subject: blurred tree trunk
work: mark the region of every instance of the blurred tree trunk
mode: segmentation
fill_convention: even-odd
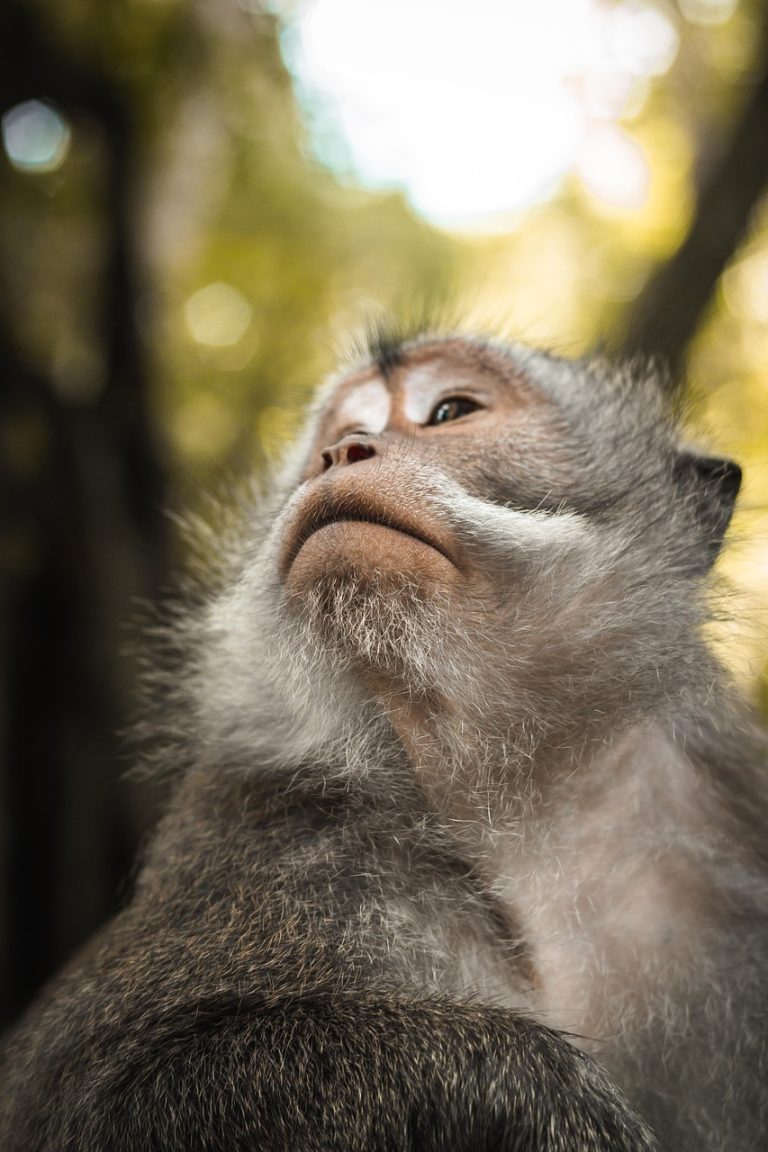
[[[136,314],[138,273],[132,225],[136,159],[133,125],[118,91],[106,79],[48,40],[29,5],[11,3],[0,18],[5,64],[0,80],[0,114],[24,99],[49,97],[75,119],[84,112],[101,127],[103,187],[98,190],[105,221],[100,337],[106,370],[103,390],[91,403],[68,403],[42,371],[28,367],[13,335],[11,314],[0,298],[0,480],[6,507],[2,509],[4,570],[0,584],[0,711],[3,877],[0,934],[4,1019],[16,1013],[57,965],[114,907],[144,822],[134,793],[120,778],[125,769],[117,733],[128,723],[134,669],[117,659],[121,627],[135,610],[135,598],[155,596],[165,577],[167,557],[163,478],[148,412],[146,370]]]
[[[659,356],[675,375],[679,371],[690,343],[701,324],[719,279],[747,231],[753,210],[768,184],[768,18],[764,17],[749,91],[742,109],[715,162],[705,170],[698,193],[694,216],[687,236],[675,254],[655,271],[630,310],[621,354],[643,353]]]

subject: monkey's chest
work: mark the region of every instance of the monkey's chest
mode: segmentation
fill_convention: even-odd
[[[639,1029],[675,970],[689,964],[692,942],[698,937],[694,913],[680,906],[662,868],[644,858],[630,854],[607,861],[592,854],[553,853],[536,859],[529,867],[511,866],[497,876],[493,887],[503,905],[519,924],[529,965],[529,1005],[543,1023],[602,1043],[616,1038],[619,1034]],[[519,976],[516,972],[509,981],[512,995]]]

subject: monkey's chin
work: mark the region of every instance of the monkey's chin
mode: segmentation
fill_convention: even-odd
[[[437,588],[447,589],[458,584],[461,578],[459,571],[445,555],[424,541],[408,534],[381,524],[364,521],[340,520],[321,527],[304,542],[285,577],[286,589],[290,596],[296,596],[329,579],[352,578],[359,584],[370,580],[383,594],[390,583],[394,589],[402,586],[404,582],[425,592]]]
[[[421,541],[391,529],[365,523],[340,522],[316,531],[301,547],[285,579],[286,607],[295,625],[295,651],[317,661],[329,660],[334,673],[352,672],[357,684],[366,684],[375,696],[391,696],[393,691],[406,691],[411,698],[439,691],[452,660],[446,657],[468,651],[458,634],[462,613],[456,610],[457,592],[454,586],[462,575],[444,555]],[[466,667],[466,661],[459,658],[458,667]]]

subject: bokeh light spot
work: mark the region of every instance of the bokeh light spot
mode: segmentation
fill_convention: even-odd
[[[726,272],[723,278],[722,287],[726,303],[729,309],[737,318],[750,320],[763,324],[768,323],[768,250],[759,251],[740,260]]]
[[[729,20],[734,13],[738,5],[738,0],[677,0],[684,15],[690,22],[704,26],[714,26],[725,23]]]
[[[620,68],[627,73],[642,76],[663,75],[671,66],[679,48],[679,37],[675,26],[665,13],[656,7],[640,3],[630,2],[617,7],[610,15],[609,40],[612,54]]]
[[[26,172],[50,172],[59,168],[67,156],[71,140],[71,130],[63,116],[49,104],[38,100],[30,100],[12,107],[2,117],[1,125],[3,145],[11,163],[16,169]]]
[[[252,323],[252,307],[242,294],[229,284],[220,281],[204,286],[187,299],[184,309],[185,322],[190,335],[197,343],[217,347],[224,347],[238,344]]]
[[[650,169],[645,155],[639,144],[620,127],[609,123],[597,127],[590,132],[581,153],[577,166],[577,170],[584,184],[591,193],[608,206],[619,209],[634,210],[641,208],[646,202],[650,186]]]

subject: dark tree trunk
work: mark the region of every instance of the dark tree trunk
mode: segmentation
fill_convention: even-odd
[[[693,219],[687,236],[673,257],[656,270],[631,309],[621,351],[625,354],[642,353],[660,357],[670,368],[674,376],[681,366],[689,344],[700,326],[720,276],[745,235],[754,208],[768,184],[768,22],[766,18],[762,28],[753,79],[741,112],[715,163],[709,167],[702,178]]]
[[[114,908],[143,824],[138,794],[121,779],[126,768],[118,734],[129,722],[134,670],[118,651],[137,598],[154,597],[165,578],[167,560],[163,478],[148,410],[145,359],[137,323],[138,267],[132,222],[137,160],[133,124],[119,90],[104,77],[51,42],[30,5],[11,2],[0,17],[4,62],[0,83],[0,114],[24,99],[48,97],[75,119],[84,112],[99,127],[103,144],[102,186],[95,195],[103,213],[105,244],[99,337],[106,370],[103,391],[92,403],[68,404],[41,372],[28,369],[13,334],[11,317],[0,299],[0,427],[31,426],[44,449],[37,460],[19,461],[9,443],[0,442],[0,480],[4,497],[3,575],[0,579],[0,713],[3,875],[0,902],[0,973],[3,979],[2,1018],[12,1017],[60,962]]]

